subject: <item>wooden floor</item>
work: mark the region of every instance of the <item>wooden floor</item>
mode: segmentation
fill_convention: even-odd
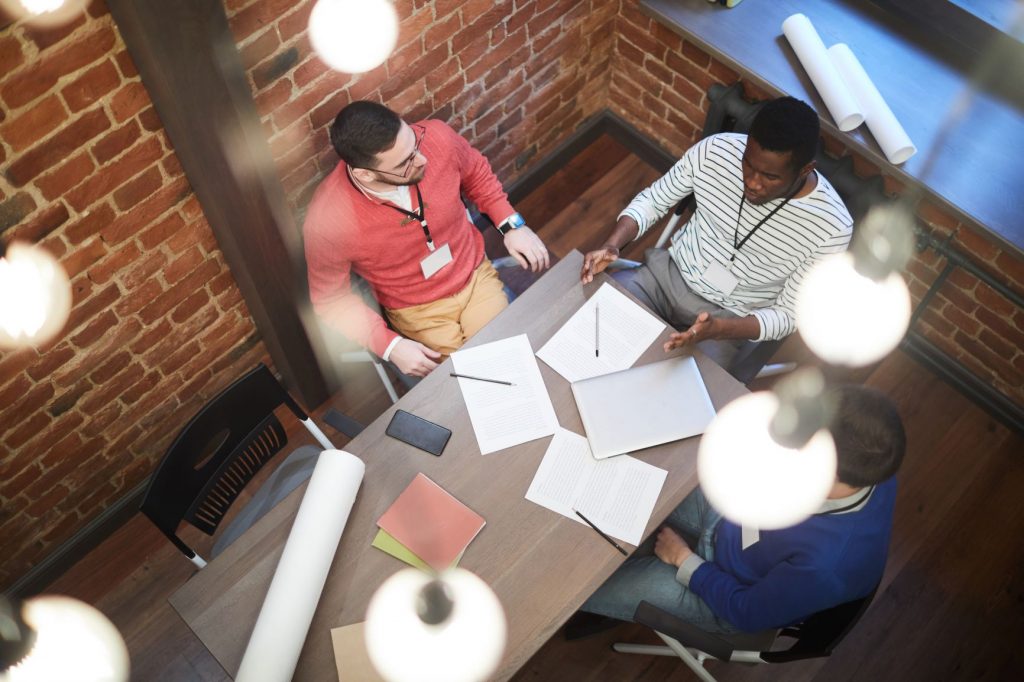
[[[746,667],[709,662],[708,669],[723,682],[746,680],[994,680],[1024,680],[1024,505],[1019,502],[1024,486],[1024,439],[1002,426],[899,351],[874,368],[833,378],[860,380],[887,393],[898,403],[908,430],[909,449],[901,475],[891,553],[882,587],[866,617],[829,660],[773,666]],[[138,516],[46,590],[82,598],[104,611],[124,634],[130,650],[134,680],[225,680],[230,679],[167,604],[167,597],[192,574],[192,567],[148,522]],[[602,138],[516,206],[556,254],[598,246],[622,207],[657,174],[610,138]],[[515,677],[518,682],[608,680],[682,681],[695,679],[683,665],[670,658],[617,654],[609,649],[612,641],[656,641],[639,626],[625,626],[594,638],[569,644],[556,634]],[[351,414],[368,423],[388,402],[369,367],[356,367],[346,382]],[[807,353],[794,338],[779,353],[806,361]],[[651,235],[622,254],[637,259],[657,236]]]

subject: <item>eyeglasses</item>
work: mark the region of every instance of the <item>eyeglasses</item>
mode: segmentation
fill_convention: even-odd
[[[410,154],[400,167],[401,172],[386,171],[378,168],[365,169],[385,174],[403,178],[407,178],[413,165],[414,160],[419,154],[420,147],[426,135],[426,128],[420,125],[415,125],[410,127],[412,127],[416,139],[414,147]]]

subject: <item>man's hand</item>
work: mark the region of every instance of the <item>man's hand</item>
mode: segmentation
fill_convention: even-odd
[[[657,537],[655,547],[655,554],[659,559],[668,564],[678,567],[682,564],[685,559],[693,553],[681,536],[671,529],[667,527],[663,527],[660,531]]]
[[[542,241],[529,227],[525,225],[516,229],[509,230],[504,237],[504,244],[510,255],[514,257],[522,268],[537,272],[541,271],[549,267],[549,256],[548,251]]]
[[[707,312],[705,311],[698,314],[697,318],[688,330],[681,332],[676,332],[671,334],[668,341],[664,345],[664,351],[667,352],[680,347],[695,346],[698,342],[712,338],[716,338],[714,329],[716,320]]]
[[[403,338],[394,346],[389,357],[390,361],[394,363],[402,373],[413,376],[423,377],[437,367],[441,359],[441,354],[413,340]]]
[[[581,272],[581,280],[583,284],[590,283],[596,275],[605,270],[607,266],[616,260],[619,256],[620,252],[616,246],[606,245],[597,250],[589,252],[585,255],[583,265]]]

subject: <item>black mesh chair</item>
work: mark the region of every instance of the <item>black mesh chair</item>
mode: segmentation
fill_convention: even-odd
[[[868,608],[877,590],[877,586],[868,596],[815,613],[800,624],[777,630],[729,635],[721,635],[708,633],[646,602],[641,601],[634,615],[634,621],[649,627],[665,642],[666,646],[622,643],[613,644],[613,649],[621,653],[630,653],[678,656],[704,682],[714,682],[715,678],[704,668],[703,662],[709,658],[727,662],[754,664],[770,663],[776,664],[808,659],[828,657],[857,623]]]
[[[266,366],[261,363],[211,400],[186,424],[164,455],[151,478],[140,509],[197,567],[202,568],[207,562],[176,535],[179,524],[186,522],[212,537],[238,495],[268,461],[285,447],[287,436],[274,411],[283,404],[298,418],[319,444],[299,447],[275,470],[248,504],[221,533],[212,551],[214,557],[271,508],[310,476],[320,451],[335,448],[328,438],[292,398]],[[357,422],[335,412],[346,435],[353,436],[362,428]]]
[[[815,158],[817,166],[843,199],[856,226],[873,206],[890,200],[885,193],[881,176],[862,178],[855,174],[851,157],[836,159],[827,155],[820,146]],[[746,133],[764,102],[750,102],[744,99],[742,82],[729,86],[714,84],[708,89],[709,109],[702,132],[702,137],[724,132]],[[735,378],[745,384],[756,378],[782,344],[783,340],[744,343],[727,369]],[[679,202],[670,214],[656,245],[660,249],[669,242],[679,223],[685,224],[695,209],[694,195],[689,195]],[[777,367],[772,374],[792,368]]]

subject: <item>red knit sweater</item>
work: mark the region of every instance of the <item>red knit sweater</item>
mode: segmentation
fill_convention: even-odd
[[[303,226],[310,295],[316,313],[354,341],[381,355],[397,334],[350,289],[350,273],[355,272],[369,283],[377,300],[386,308],[401,308],[434,301],[461,291],[484,256],[482,236],[469,220],[459,194],[463,194],[497,223],[515,212],[487,160],[464,139],[441,121],[430,120],[420,122],[428,131],[419,149],[427,159],[426,173],[419,185],[431,236],[437,247],[448,243],[454,261],[425,281],[419,264],[429,253],[421,225],[388,205],[368,198],[351,182],[345,162],[340,162],[315,191]],[[415,188],[410,188],[414,212],[417,207]]]

